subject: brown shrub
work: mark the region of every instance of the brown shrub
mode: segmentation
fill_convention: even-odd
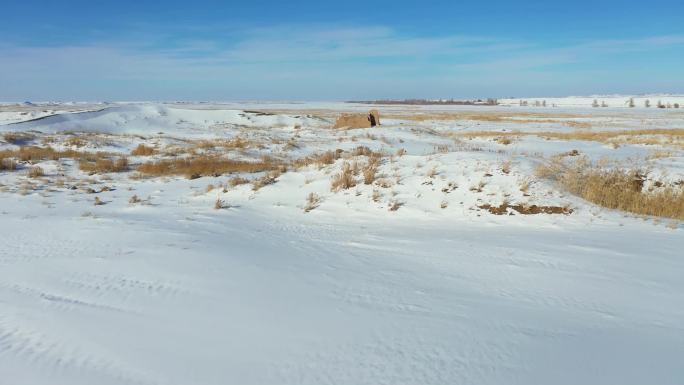
[[[16,169],[16,163],[15,159],[2,157],[0,155],[0,171],[12,171]]]
[[[344,151],[340,149],[333,151],[325,151],[327,152],[313,154],[303,158],[298,159],[293,161],[292,164],[295,168],[306,167],[304,166],[315,165],[320,166],[333,164],[337,159],[340,159]]]
[[[377,172],[377,164],[369,162],[363,170],[364,184],[369,185],[370,185],[375,181]]]
[[[304,212],[308,212],[318,207],[320,203],[320,197],[316,194],[312,192],[307,196],[304,208]]]
[[[225,201],[219,198],[217,198],[214,204],[214,209],[217,210],[228,208],[229,208]]]
[[[105,158],[94,161],[82,160],[79,164],[79,170],[92,174],[97,173],[122,172],[128,170],[128,162],[127,158],[123,157],[115,160],[107,159]]]
[[[337,191],[341,189],[348,189],[355,186],[356,182],[354,181],[353,172],[351,166],[348,162],[344,162],[342,167],[342,171],[338,174],[333,177],[331,184],[331,191]]]
[[[36,138],[34,134],[23,132],[8,132],[3,134],[3,138],[6,142],[14,144],[18,144],[30,141]]]
[[[509,174],[511,170],[512,164],[513,163],[509,160],[502,163],[501,170],[504,174]]]
[[[216,148],[243,150],[249,147],[253,144],[248,140],[238,136],[234,138],[230,139],[201,140],[195,143],[195,147],[197,148],[206,150]]]
[[[388,209],[390,211],[397,211],[400,207],[404,205],[404,203],[397,200],[393,200],[389,202]]]
[[[666,185],[660,181],[654,184],[662,187],[652,191],[644,191],[643,187],[646,177],[642,170],[618,168],[614,169],[602,169],[584,159],[570,164],[559,161],[540,167],[537,174],[554,180],[571,193],[598,205],[612,209],[616,209],[644,215],[649,215],[684,220],[684,185]]]
[[[581,131],[565,132],[543,131],[530,132],[512,131],[508,132],[486,131],[476,131],[454,134],[454,136],[471,138],[482,137],[498,137],[500,141],[506,138],[514,138],[524,136],[537,136],[552,139],[570,141],[570,140],[593,141],[615,144],[625,143],[632,144],[644,144],[648,145],[657,144],[668,144],[678,146],[684,148],[684,129],[637,129],[633,130],[597,131]]]
[[[235,187],[239,185],[246,184],[250,182],[250,180],[248,179],[237,176],[232,178],[228,181],[228,185],[231,187]]]
[[[257,191],[263,187],[269,185],[274,184],[277,180],[277,179],[282,173],[278,170],[274,170],[269,172],[265,175],[252,181],[252,190]]]
[[[35,178],[44,176],[44,171],[41,167],[37,166],[36,166],[29,168],[27,175],[28,177]]]
[[[218,176],[229,173],[252,173],[275,170],[280,167],[281,163],[273,160],[261,161],[243,161],[227,159],[217,156],[202,156],[191,158],[165,160],[143,163],[137,167],[137,171],[143,174],[157,176],[180,175],[185,176],[192,179],[204,176]]]
[[[84,146],[88,143],[87,142],[80,138],[76,137],[69,137],[65,142],[66,145],[71,146],[77,147],[79,148]]]
[[[91,153],[89,152],[81,152],[72,150],[58,151],[50,147],[27,146],[23,146],[16,150],[4,150],[0,151],[0,158],[15,158],[21,161],[33,163],[37,161],[48,160],[58,160],[64,158],[72,158],[78,160],[83,160],[94,161],[103,157],[109,156],[110,154],[102,152]]]
[[[131,155],[134,156],[148,156],[153,155],[157,152],[155,148],[151,147],[149,147],[143,144],[139,144],[136,148],[131,151]]]
[[[486,204],[478,206],[480,209],[484,209],[495,215],[509,215],[509,209],[524,215],[549,214],[562,214],[569,215],[574,211],[566,206],[543,206],[523,204],[516,204],[512,205],[504,201],[500,206],[493,206],[489,204]]]

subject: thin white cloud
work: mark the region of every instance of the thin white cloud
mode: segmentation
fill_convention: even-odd
[[[190,90],[199,97],[205,88],[210,94],[233,98],[247,93],[251,97],[281,95],[296,88],[295,98],[324,98],[334,93],[325,91],[330,88],[343,98],[354,96],[357,88],[372,84],[379,94],[368,97],[394,96],[396,92],[404,92],[405,97],[425,95],[426,90],[448,96],[472,94],[479,88],[491,94],[499,86],[506,94],[517,87],[522,91],[537,78],[552,82],[556,74],[558,84],[568,84],[570,80],[549,69],[555,66],[594,61],[603,56],[668,49],[684,45],[684,35],[657,36],[634,39],[585,41],[548,46],[533,42],[477,36],[426,36],[406,35],[386,27],[331,27],[311,26],[282,26],[230,32],[225,41],[222,37],[193,39],[158,36],[154,39],[110,41],[106,43],[55,47],[22,47],[5,44],[0,46],[0,99],[31,92],[26,98],[42,93],[96,96],[114,90],[101,98],[134,98],[142,92],[171,98],[180,91]],[[64,90],[64,83],[73,86]],[[405,94],[413,88],[414,94]]]

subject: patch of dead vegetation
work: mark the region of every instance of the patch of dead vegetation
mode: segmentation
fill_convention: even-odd
[[[228,186],[232,188],[237,187],[235,186],[246,184],[250,182],[250,180],[249,179],[238,176],[231,178],[227,183]]]
[[[557,113],[553,114],[543,113],[519,112],[503,112],[499,111],[477,112],[465,112],[439,112],[408,114],[391,114],[384,117],[387,119],[396,119],[422,122],[425,121],[438,121],[459,120],[489,122],[497,122],[518,123],[523,124],[528,123],[561,124],[569,127],[584,128],[590,128],[592,123],[576,120],[584,117],[582,115]]]
[[[14,144],[16,145],[25,143],[33,140],[37,137],[34,134],[26,132],[7,132],[3,134],[3,139],[8,143]]]
[[[146,145],[141,143],[136,148],[131,151],[131,155],[134,156],[149,156],[153,155],[157,153],[157,151],[155,148],[147,146]]]
[[[75,136],[71,136],[64,141],[65,145],[78,148],[83,147],[87,145],[87,142],[83,139],[79,137]]]
[[[537,170],[537,175],[554,181],[568,191],[590,202],[607,208],[620,210],[642,215],[647,215],[684,220],[684,184],[678,183],[667,183],[660,181],[654,181],[649,188],[644,188],[648,173],[637,168],[607,168],[592,164],[587,158],[581,158],[575,162],[568,162],[556,157],[551,163],[541,166]]]
[[[44,176],[44,171],[41,167],[37,166],[35,166],[28,169],[27,176],[31,178],[38,178]]]
[[[283,167],[284,163],[271,159],[264,159],[257,161],[247,161],[227,159],[217,155],[207,155],[197,157],[177,159],[171,159],[148,162],[140,164],[137,168],[138,173],[150,176],[184,176],[190,179],[194,179],[204,176],[219,176],[224,174],[239,173],[252,173],[272,171]]]
[[[341,148],[333,151],[325,151],[327,152],[313,154],[299,159],[294,160],[292,163],[295,168],[300,168],[305,167],[311,165],[315,165],[320,167],[333,164],[337,160],[341,158],[344,152]]]
[[[220,148],[226,150],[244,150],[255,145],[256,144],[243,137],[238,136],[230,139],[223,139],[201,140],[194,143],[195,148],[207,150]]]
[[[462,133],[457,133],[451,134],[456,137],[477,138],[496,137],[498,142],[505,138],[519,138],[525,136],[536,136],[549,139],[563,140],[568,141],[572,140],[587,141],[593,141],[619,145],[619,144],[670,145],[684,148],[684,129],[636,129],[634,130],[598,131],[582,131],[564,132],[542,131],[532,131],[528,132],[516,131],[503,132],[497,131],[473,131]]]
[[[524,204],[510,204],[505,202],[498,206],[493,206],[489,204],[480,205],[478,208],[486,210],[495,215],[515,215],[514,212],[524,215],[549,214],[560,214],[569,215],[574,211],[565,205],[564,207],[558,206],[543,206]]]
[[[321,199],[318,195],[312,192],[311,193],[307,195],[306,201],[304,207],[304,212],[308,212],[307,213],[316,208],[320,205]]]
[[[87,152],[71,150],[66,150],[62,151],[56,150],[51,147],[23,146],[15,150],[4,150],[0,151],[0,159],[4,159],[13,158],[23,162],[35,163],[35,162],[47,160],[57,160],[65,158],[71,158],[75,160],[95,161],[103,157],[110,156],[111,154],[103,152]]]
[[[223,199],[219,198],[217,198],[214,204],[214,209],[217,210],[225,209],[230,207]]]
[[[17,165],[16,161],[12,158],[6,158],[0,155],[0,171],[12,171],[16,170],[17,166]]]
[[[84,172],[91,174],[101,173],[122,172],[129,170],[129,166],[128,161],[126,157],[122,157],[115,159],[108,159],[104,158],[95,160],[96,161],[83,160],[79,162],[79,169]]]
[[[281,176],[283,171],[276,169],[278,170],[273,170],[268,172],[263,176],[252,181],[252,190],[257,191],[266,186],[276,183],[277,178]]]
[[[341,172],[335,175],[332,180],[331,185],[331,191],[338,191],[344,189],[348,189],[357,185],[354,179],[354,174],[351,166],[349,162],[344,162],[342,166]]]
[[[400,201],[395,199],[396,200],[391,200],[388,204],[388,210],[391,211],[396,211],[404,205],[404,203]]]

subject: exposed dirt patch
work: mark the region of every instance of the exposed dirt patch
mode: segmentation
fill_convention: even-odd
[[[512,205],[504,203],[499,206],[493,206],[488,204],[477,206],[481,209],[487,210],[491,213],[497,215],[515,215],[513,211],[524,215],[547,214],[562,214],[566,215],[570,214],[574,211],[569,207],[551,206],[543,206],[519,204]],[[509,211],[509,207],[512,211]]]

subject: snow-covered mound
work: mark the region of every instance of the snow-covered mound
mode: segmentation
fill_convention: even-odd
[[[65,113],[10,125],[0,126],[1,131],[27,131],[32,130],[47,133],[55,133],[68,131],[113,134],[125,134],[148,135],[160,133],[182,136],[190,135],[199,136],[208,134],[207,129],[218,128],[225,126],[260,127],[264,128],[285,127],[320,124],[319,120],[309,117],[268,114],[238,110],[212,109],[196,109],[173,107],[162,105],[148,104],[144,105],[126,105],[109,107],[101,110],[77,113]]]

